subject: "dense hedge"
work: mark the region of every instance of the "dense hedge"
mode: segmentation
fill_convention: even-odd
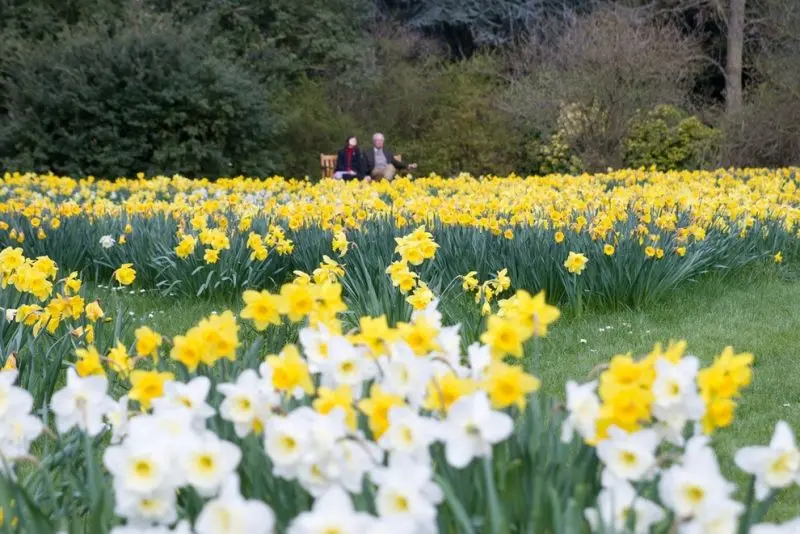
[[[7,166],[79,175],[84,174],[113,177],[140,171],[212,176],[245,173],[265,173],[273,168],[269,146],[276,121],[269,111],[266,92],[236,65],[209,54],[201,39],[189,33],[177,33],[158,27],[143,29],[129,29],[111,37],[97,33],[77,36],[40,46],[14,64],[7,83],[9,119],[0,130],[1,152],[10,156]]]

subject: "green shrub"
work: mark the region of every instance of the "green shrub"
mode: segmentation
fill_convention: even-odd
[[[655,165],[660,169],[702,169],[713,163],[713,159],[720,137],[716,130],[704,124],[694,116],[689,116],[674,106],[662,105],[645,114],[641,114],[631,121],[629,134],[625,142],[625,165],[632,167],[648,167]]]
[[[334,153],[344,145],[346,137],[353,135],[358,136],[362,149],[368,145],[369,139],[355,128],[355,121],[348,115],[331,105],[323,83],[302,78],[289,89],[282,91],[276,99],[276,109],[281,109],[282,128],[282,141],[276,148],[280,154],[281,165],[278,170],[285,176],[300,177],[307,176],[312,179],[320,178],[320,153]]]
[[[515,170],[518,140],[515,136],[508,118],[495,105],[498,80],[497,67],[488,56],[477,56],[469,60],[446,66],[435,71],[434,78],[427,82],[435,91],[435,95],[429,103],[424,124],[420,129],[421,135],[412,148],[417,155],[410,154],[414,159],[419,158],[422,171],[451,175],[461,173],[504,175]]]
[[[129,175],[137,172],[210,176],[269,173],[274,167],[269,150],[276,122],[269,112],[264,91],[239,67],[210,53],[202,36],[176,30],[167,24],[150,24],[126,29],[117,34],[100,29],[66,34],[55,44],[44,44],[18,53],[5,82],[9,120],[0,125],[0,153],[11,155],[6,168],[109,177]]]

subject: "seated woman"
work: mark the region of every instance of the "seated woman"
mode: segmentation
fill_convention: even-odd
[[[360,150],[357,145],[357,139],[354,135],[347,139],[346,146],[338,151],[336,167],[333,176],[334,179],[340,179],[349,180],[357,178],[362,178],[364,174],[363,169],[364,167]]]

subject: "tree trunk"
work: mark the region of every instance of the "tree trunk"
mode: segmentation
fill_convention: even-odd
[[[728,114],[734,114],[741,111],[743,99],[742,78],[743,51],[744,37],[745,7],[746,0],[729,0],[728,32],[727,39],[726,86],[726,110]]]

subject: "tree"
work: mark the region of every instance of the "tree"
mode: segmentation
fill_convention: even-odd
[[[301,77],[318,79],[350,74],[369,54],[367,29],[373,16],[370,0],[307,0],[300,2],[293,0],[218,0],[212,3],[205,0],[141,0],[148,11],[172,16],[179,25],[200,25],[219,53],[227,53],[241,61],[245,67],[258,75],[261,80],[276,80],[276,85],[291,83]]]
[[[562,17],[567,12],[584,11],[593,7],[594,2],[583,2],[579,0],[375,0],[381,12],[410,29],[421,31],[446,43],[453,57],[463,59],[488,48],[504,47],[518,43],[536,33],[538,27],[547,19]]]
[[[544,138],[558,133],[590,169],[604,169],[609,166],[618,167],[622,164],[623,142],[627,135],[630,121],[634,116],[659,104],[684,105],[698,67],[697,58],[699,54],[697,41],[682,34],[674,24],[654,21],[646,15],[616,8],[605,8],[583,17],[575,17],[558,39],[552,44],[533,41],[525,49],[510,58],[510,67],[513,73],[505,104],[506,111],[516,117],[523,131],[539,129]]]
[[[726,109],[729,114],[737,114],[741,112],[743,100],[742,75],[745,22],[745,0],[729,0],[729,8],[727,42],[726,83]]]

